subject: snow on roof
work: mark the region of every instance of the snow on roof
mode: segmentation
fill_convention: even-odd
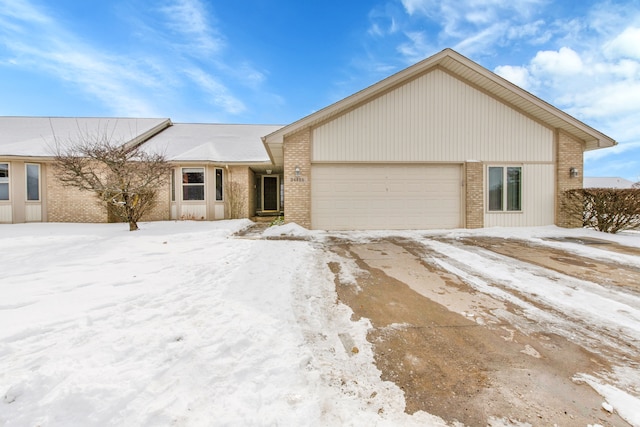
[[[66,142],[77,140],[83,136],[108,136],[112,142],[118,142],[127,143],[150,133],[156,132],[164,126],[170,125],[170,120],[166,118],[86,118],[64,117],[6,117],[0,117],[0,156],[51,157],[53,153],[55,141]]]
[[[283,126],[276,125],[209,124],[193,124],[177,123],[156,135],[143,145],[146,152],[163,153],[170,161],[196,161],[229,162],[236,163],[271,162],[262,141],[261,137],[272,133]]]
[[[584,177],[583,186],[585,188],[631,188],[635,182],[622,178],[618,177]]]

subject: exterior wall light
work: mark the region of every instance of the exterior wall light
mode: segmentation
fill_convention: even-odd
[[[266,170],[266,172],[269,176],[270,174],[271,176],[272,170]]]
[[[579,174],[578,168],[572,167],[569,172],[570,172],[570,177],[573,178],[577,178]]]
[[[295,170],[295,175],[296,177],[300,176],[301,171],[299,166],[295,166],[294,172]]]

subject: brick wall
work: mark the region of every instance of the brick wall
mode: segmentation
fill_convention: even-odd
[[[475,228],[480,228],[484,227],[484,165],[480,162],[467,162],[465,165],[465,227],[470,229]]]
[[[285,220],[287,223],[294,222],[303,227],[307,228],[311,228],[311,193],[310,189],[311,181],[310,145],[311,141],[311,129],[307,128],[300,131],[292,135],[285,137],[283,150],[284,156],[284,197],[286,206],[285,211]],[[296,177],[295,172],[296,166],[300,168],[300,175]]]
[[[63,186],[56,176],[54,168],[48,165],[46,169],[46,197],[47,221],[52,222],[109,223],[109,216],[106,208],[92,192],[79,190],[75,188]],[[148,213],[142,217],[142,221],[157,221],[170,219],[170,194],[169,181],[163,187],[158,190],[156,206]]]
[[[157,190],[156,197],[156,205],[152,210],[142,217],[142,221],[162,221],[170,219],[170,180],[168,177],[166,182],[163,186]]]
[[[93,223],[100,223],[107,222],[108,218],[106,208],[101,205],[97,197],[91,192],[85,191],[81,191],[75,188],[63,186],[61,182],[55,177],[55,171],[53,167],[45,167],[46,173],[47,220],[50,222],[70,222]]]
[[[556,197],[556,213],[555,211],[556,225],[563,227],[581,227],[582,225],[578,219],[569,218],[561,211],[563,195],[566,190],[583,187],[583,164],[584,142],[573,138],[562,131],[558,131],[557,138],[557,149],[556,176],[557,180]],[[576,168],[578,171],[578,177],[570,177],[570,168]]]

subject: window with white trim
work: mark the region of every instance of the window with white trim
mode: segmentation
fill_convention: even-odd
[[[223,199],[223,170],[221,169],[217,169],[215,170],[216,182],[216,201],[222,201]]]
[[[182,199],[186,201],[201,201],[205,200],[205,180],[204,176],[205,176],[204,168],[182,168]]]
[[[9,200],[9,163],[0,163],[0,200]]]
[[[27,201],[40,201],[40,164],[26,164],[26,187]]]
[[[488,210],[494,212],[502,212],[500,211],[514,212],[522,210],[522,166],[492,166],[488,168]]]
[[[176,170],[172,168],[170,178],[170,186],[171,202],[175,202],[176,200],[176,187],[175,189],[176,183]]]

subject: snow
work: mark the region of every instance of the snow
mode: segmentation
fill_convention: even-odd
[[[601,395],[608,399],[602,405],[603,409],[609,412],[617,411],[619,415],[633,426],[640,426],[640,399],[630,395],[619,389],[608,384],[606,384],[592,376],[586,374],[576,375],[576,380],[585,382],[597,391]]]
[[[266,229],[262,234],[263,236],[268,237],[279,237],[283,236],[303,238],[309,238],[313,236],[318,236],[322,235],[322,232],[316,232],[308,230],[302,227],[295,223],[290,223],[282,225],[273,226]]]
[[[283,126],[277,125],[251,125],[229,124],[195,124],[177,123],[153,137],[142,146],[144,150],[150,153],[164,153],[169,160],[178,161],[200,161],[248,162],[265,163],[267,167],[272,164],[261,138],[266,135],[272,133]]]
[[[555,227],[407,232],[371,232],[331,233],[310,231],[291,223],[265,230],[263,239],[233,237],[253,223],[247,220],[207,222],[184,221],[143,223],[140,231],[130,232],[121,224],[17,224],[0,226],[0,245],[4,248],[0,269],[0,425],[13,426],[145,426],[260,425],[445,426],[443,420],[423,412],[405,415],[403,392],[392,383],[381,381],[366,334],[371,325],[366,319],[351,321],[351,309],[338,302],[329,262],[341,262],[341,278],[354,282],[359,273],[357,264],[324,250],[322,243],[328,236],[345,237],[362,242],[392,235],[409,236],[440,254],[431,261],[458,275],[479,290],[516,304],[534,321],[522,326],[574,331],[587,347],[610,339],[579,323],[565,325],[573,318],[585,317],[598,328],[613,331],[637,346],[640,342],[640,300],[635,296],[563,276],[542,277],[538,268],[477,248],[473,250],[429,238],[435,236],[452,238],[480,235],[509,238],[518,237],[604,259],[622,257],[595,247],[545,239],[566,236],[605,239],[640,247],[639,234],[611,236],[585,230],[568,230]],[[576,376],[603,396],[603,401],[633,425],[640,425],[640,400],[627,391],[639,388],[638,374],[622,366],[611,372],[611,381],[583,373]],[[565,318],[540,310],[531,300],[558,306]],[[518,299],[504,289],[515,289],[528,299]],[[493,418],[490,425],[507,425],[507,420]],[[638,263],[638,257],[629,256],[624,262]]]
[[[130,141],[141,135],[164,126],[171,122],[166,118],[128,118],[54,117],[5,117],[0,117],[0,155],[51,157],[53,153],[56,138],[62,145],[83,136],[91,137],[108,135],[114,143],[122,143]]]
[[[368,321],[351,322],[351,310],[336,301],[333,278],[320,251],[307,241],[255,240],[229,237],[249,224],[243,220],[214,222],[162,222],[141,224],[141,231],[129,232],[120,224],[22,224],[1,226],[0,243],[5,250],[1,261],[0,312],[0,425],[83,426],[135,425],[140,426],[173,425],[189,426],[214,425],[446,425],[428,413],[405,414],[403,393],[394,384],[381,381],[366,336]],[[338,335],[350,336],[359,352],[347,354]]]

